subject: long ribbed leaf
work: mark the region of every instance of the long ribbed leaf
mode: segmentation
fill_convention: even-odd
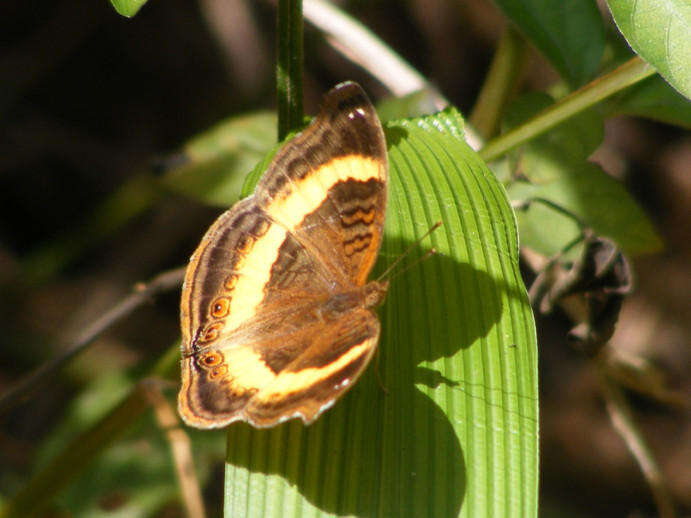
[[[537,516],[538,439],[537,362],[534,323],[519,273],[516,226],[505,192],[480,159],[462,142],[462,121],[453,110],[431,117],[386,125],[390,164],[389,208],[379,270],[392,262],[438,219],[444,223],[429,239],[439,253],[394,278],[387,300],[381,311],[382,333],[379,355],[350,392],[309,428],[294,420],[271,430],[255,430],[241,422],[228,428],[225,500],[226,517],[275,517],[360,516],[366,517]],[[431,243],[423,242],[411,256],[422,255]],[[386,390],[377,382],[377,369]]]

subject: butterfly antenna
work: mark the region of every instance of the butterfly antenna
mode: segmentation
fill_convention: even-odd
[[[437,221],[430,229],[406,249],[376,280],[380,281],[388,275],[394,267],[395,268],[400,263],[402,259],[406,257],[412,250],[417,245],[434,231],[442,225],[442,221]],[[436,249],[433,248],[417,261],[408,266],[402,271],[397,273],[397,276],[406,271],[411,267],[426,259],[430,256],[436,254]]]
[[[402,269],[396,272],[388,280],[392,280],[398,277],[402,274],[408,271],[420,263],[424,261],[437,253],[437,250],[434,248],[429,249],[424,255],[413,262],[407,265]]]

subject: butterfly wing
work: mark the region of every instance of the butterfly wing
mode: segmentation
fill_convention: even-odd
[[[217,219],[205,235],[191,259],[186,272],[181,301],[181,316],[183,340],[183,355],[187,355],[213,341],[220,335],[227,335],[267,313],[275,313],[275,309],[281,307],[281,299],[291,305],[300,300],[326,297],[330,287],[329,273],[280,225],[273,222],[255,205],[253,197],[241,201]]]
[[[217,426],[218,419],[209,408],[241,409],[257,383],[265,383],[265,366],[278,371],[303,353],[309,345],[305,340],[295,340],[296,334],[305,334],[304,322],[311,308],[317,308],[331,297],[332,284],[326,271],[285,228],[269,219],[250,197],[240,202],[220,217],[207,232],[191,259],[187,270],[181,299],[182,345],[182,386],[179,397],[179,410],[187,423],[202,427]],[[253,342],[261,341],[261,337],[272,338],[263,340],[263,346],[251,346]],[[234,381],[229,387],[227,380]]]
[[[332,90],[325,96],[320,113],[312,124],[279,152],[258,185],[255,194],[258,205],[273,219],[288,229],[333,276],[345,285],[364,285],[377,257],[382,237],[386,204],[387,160],[384,134],[374,108],[361,88],[356,83],[343,83]]]
[[[191,259],[186,275],[181,305],[183,336],[182,386],[179,397],[179,411],[187,423],[201,428],[220,427],[237,420],[245,420],[256,426],[270,426],[294,416],[310,422],[344,392],[367,365],[379,337],[379,323],[374,313],[365,307],[362,290],[380,247],[386,201],[386,150],[382,129],[371,104],[359,86],[347,82],[328,93],[317,120],[278,153],[252,196],[234,206],[214,223]]]
[[[239,203],[212,226],[190,261],[182,295],[183,348],[182,385],[179,395],[179,411],[186,423],[201,428],[221,427],[238,420],[245,420],[259,427],[271,426],[293,417],[300,417],[308,424],[348,389],[368,363],[379,338],[379,323],[374,313],[364,307],[361,290],[334,293],[328,273],[294,237],[264,215],[249,198]]]
[[[380,327],[377,318],[370,310],[362,309],[341,314],[338,318],[330,320],[328,327],[314,314],[295,314],[291,324],[279,332],[270,333],[264,330],[235,337],[235,343],[223,343],[187,360],[188,364],[183,370],[183,388],[180,393],[182,414],[188,424],[203,428],[222,427],[239,420],[244,420],[256,427],[270,427],[293,417],[300,417],[306,423],[310,423],[352,385],[368,363],[376,347]]]

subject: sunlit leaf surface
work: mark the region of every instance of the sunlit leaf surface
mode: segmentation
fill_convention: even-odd
[[[670,84],[687,98],[691,99],[691,29],[691,3],[687,0],[640,0],[633,2],[629,0],[608,0],[607,3],[617,25],[629,44],[642,58],[655,67]]]

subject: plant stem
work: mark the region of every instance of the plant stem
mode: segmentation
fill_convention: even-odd
[[[611,95],[654,74],[656,70],[638,57],[634,57],[613,71],[589,83],[543,111],[526,123],[515,128],[511,131],[489,142],[479,152],[480,156],[487,162],[493,161],[512,149],[547,131],[572,116],[596,104]]]
[[[324,33],[327,42],[340,54],[363,68],[385,86],[395,96],[405,96],[423,89],[433,90],[435,103],[438,109],[442,109],[449,103],[433,87],[427,79],[363,24],[343,11],[337,5],[325,0],[304,0],[304,11],[305,19]]]
[[[152,296],[179,287],[183,280],[185,271],[184,267],[168,271],[159,274],[146,284],[142,283],[137,286],[133,292],[122,299],[116,304],[83,330],[74,338],[60,355],[42,364],[10,389],[0,396],[0,416],[30,397],[54,377],[56,372],[69,362],[73,358],[84,350],[106,330],[132,313],[142,305],[150,301]]]
[[[664,477],[636,422],[626,399],[620,387],[610,379],[604,364],[601,361],[598,365],[598,370],[608,413],[616,431],[625,442],[629,450],[637,462],[652,493],[661,518],[676,518],[677,515],[673,501],[667,489]]]
[[[283,140],[287,134],[301,127],[303,115],[303,29],[302,0],[279,0],[277,14],[277,67],[276,72],[277,78],[278,134],[279,141]]]
[[[515,90],[525,59],[527,48],[525,42],[518,33],[511,25],[507,25],[502,34],[485,80],[469,119],[470,124],[474,127],[483,138],[489,138],[496,133],[501,115],[508,100]]]
[[[105,416],[63,448],[60,453],[45,466],[13,497],[0,510],[0,518],[36,516],[41,509],[52,502],[55,495],[77,475],[106,447],[130,427],[133,422],[148,408],[149,404],[142,390],[144,381],[132,388],[128,395]],[[175,345],[160,359],[150,372],[150,377],[158,379],[169,376],[176,369],[179,356],[179,348]]]

